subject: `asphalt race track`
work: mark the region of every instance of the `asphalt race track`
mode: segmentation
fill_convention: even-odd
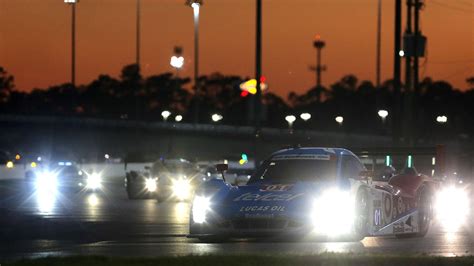
[[[292,242],[250,240],[232,241],[224,243],[200,243],[196,240],[185,238],[188,232],[189,204],[182,202],[172,202],[159,204],[154,200],[128,200],[120,179],[105,185],[104,191],[97,193],[82,193],[66,192],[56,195],[39,195],[21,181],[0,181],[0,259],[33,258],[52,255],[89,255],[132,256],[151,257],[165,255],[213,254],[317,254],[323,252],[341,252],[399,254],[424,254],[446,256],[474,255],[474,240],[473,223],[454,233],[445,233],[439,225],[433,225],[427,237],[419,239],[367,238],[358,243]]]

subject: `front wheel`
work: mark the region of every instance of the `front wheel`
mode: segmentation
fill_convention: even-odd
[[[354,228],[354,232],[352,237],[353,241],[359,241],[363,239],[367,235],[368,231],[369,212],[368,203],[368,194],[366,188],[360,188],[357,193],[355,200],[355,211]]]

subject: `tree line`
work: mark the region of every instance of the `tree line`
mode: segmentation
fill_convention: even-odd
[[[440,137],[453,137],[470,138],[474,133],[474,77],[467,78],[468,90],[461,92],[445,81],[426,78],[419,84],[418,92],[405,91],[401,83],[401,91],[396,90],[392,80],[388,80],[376,88],[372,82],[360,80],[353,75],[347,75],[328,87],[314,87],[301,94],[290,92],[285,99],[271,92],[271,83],[262,96],[262,127],[288,128],[288,124],[284,117],[294,114],[297,118],[293,125],[294,129],[306,129],[340,131],[349,133],[390,134],[397,132],[402,137],[408,134],[419,139],[430,139]],[[109,119],[127,119],[153,121],[162,120],[161,114],[165,109],[171,112],[170,121],[177,115],[183,116],[182,122],[193,123],[196,99],[198,99],[199,123],[213,123],[210,116],[216,112],[224,117],[219,123],[231,125],[253,125],[255,117],[254,108],[255,95],[250,94],[243,98],[241,94],[240,84],[249,78],[216,73],[199,77],[199,85],[201,89],[197,98],[193,90],[187,89],[192,86],[189,78],[167,73],[143,77],[137,65],[127,65],[122,70],[119,79],[103,74],[88,84],[75,87],[71,84],[54,85],[46,89],[34,89],[30,92],[23,92],[16,89],[13,76],[0,66],[0,112],[11,114],[93,117]],[[388,110],[388,117],[383,121],[377,114],[379,110]],[[304,112],[311,113],[311,119],[304,121],[298,117]],[[437,123],[436,118],[443,115],[449,119],[446,123]],[[343,116],[343,124],[335,121],[335,116]]]

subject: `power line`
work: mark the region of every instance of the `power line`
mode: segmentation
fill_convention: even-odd
[[[459,3],[462,4],[472,7],[474,6],[474,3],[473,2],[469,2],[464,0],[458,0]]]
[[[460,7],[454,6],[447,4],[435,1],[436,0],[431,0],[430,2],[434,4],[445,8],[462,12],[467,13],[473,13],[473,10],[471,9],[465,9]]]
[[[474,59],[466,59],[462,60],[458,60],[442,61],[438,61],[430,62],[433,64],[457,64],[470,63],[474,62]]]
[[[464,67],[457,70],[458,71],[453,72],[448,75],[446,75],[440,79],[442,80],[446,80],[462,74],[464,74],[470,71],[474,71],[474,66],[470,66],[466,68],[464,68]]]

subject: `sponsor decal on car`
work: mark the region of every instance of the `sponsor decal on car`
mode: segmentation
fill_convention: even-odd
[[[269,193],[265,194],[251,193],[245,193],[233,199],[233,201],[290,201],[304,195],[304,193],[294,194],[283,194]]]
[[[290,190],[293,186],[294,185],[288,184],[273,184],[271,185],[263,185],[260,189],[260,191],[286,191]]]
[[[312,154],[291,154],[287,155],[278,155],[273,157],[272,160],[289,160],[293,159],[304,160],[329,160],[331,159],[331,155],[327,154],[320,154],[316,155]]]
[[[242,212],[263,212],[267,211],[274,212],[281,212],[285,211],[285,206],[270,206],[266,205],[268,206],[245,206],[241,207],[239,211]]]

